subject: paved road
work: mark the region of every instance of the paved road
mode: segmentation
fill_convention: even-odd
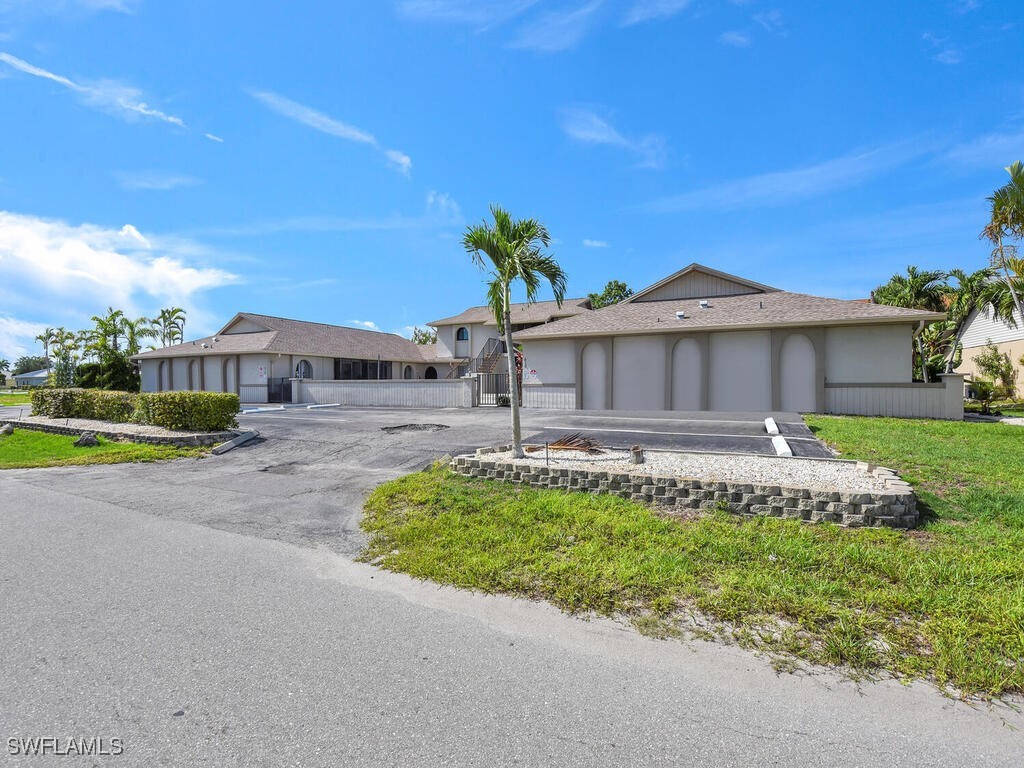
[[[1019,765],[1024,717],[1006,707],[971,707],[942,698],[926,686],[881,683],[858,686],[826,673],[809,676],[777,675],[761,660],[743,651],[704,643],[653,642],[613,622],[575,620],[541,604],[437,588],[351,562],[361,540],[354,524],[362,493],[379,481],[424,464],[435,454],[502,439],[505,412],[332,412],[247,416],[267,437],[265,443],[215,458],[158,465],[11,471],[0,474],[0,596],[4,619],[0,624],[0,750],[8,738],[50,735],[119,737],[126,741],[127,755],[106,762],[115,765],[799,765]],[[379,428],[413,422],[448,423],[446,431],[384,433]]]

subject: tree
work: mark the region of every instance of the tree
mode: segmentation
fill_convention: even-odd
[[[154,338],[158,339],[163,347],[169,346],[184,339],[183,338],[186,316],[185,309],[178,307],[162,308],[157,316],[149,322],[154,333]]]
[[[1019,281],[1024,280],[1024,260],[1017,258],[1017,246],[1005,242],[1009,240],[1024,240],[1024,165],[1018,160],[1005,169],[1010,176],[1010,181],[998,189],[987,199],[990,204],[990,220],[981,233],[981,237],[990,241],[993,245],[992,264],[1003,276],[1018,316],[1024,316],[1024,305],[1019,288]]]
[[[155,337],[156,333],[151,326],[151,320],[144,317],[140,317],[134,320],[125,319],[123,326],[124,335],[126,344],[125,355],[129,358],[140,353],[141,349],[141,340]]]
[[[989,340],[986,345],[985,351],[977,355],[974,359],[974,363],[981,375],[992,382],[994,386],[995,396],[999,399],[1011,399],[1015,397],[1016,371],[1008,354],[999,351],[998,347]]]
[[[908,266],[906,275],[894,274],[886,284],[876,288],[872,295],[875,303],[907,308],[918,309],[940,312],[945,311],[945,298],[948,288],[945,283],[946,273],[936,270],[920,270],[915,266]],[[928,382],[926,358],[921,334],[917,335],[917,355],[923,381]]]
[[[606,306],[616,304],[633,295],[634,291],[625,283],[617,280],[611,280],[605,286],[603,290],[599,293],[590,293],[588,296],[591,304],[591,308],[596,310]]]
[[[24,373],[47,369],[51,366],[48,358],[40,356],[22,356],[15,361],[11,374],[16,376]]]
[[[437,331],[428,327],[422,329],[418,327],[413,328],[411,338],[413,342],[419,345],[428,345],[436,343],[438,339]]]
[[[54,329],[47,327],[41,334],[35,337],[35,340],[40,342],[43,346],[44,350],[44,358],[49,358],[49,347],[53,340]]]
[[[60,387],[70,387],[74,385],[75,372],[80,358],[80,350],[78,334],[61,327],[55,330],[51,344],[54,352],[54,363],[51,373],[51,377],[54,385]]]
[[[991,268],[984,268],[969,274],[959,269],[951,270],[947,276],[956,280],[956,288],[950,287],[947,297],[947,312],[949,320],[955,324],[956,331],[951,340],[947,354],[945,373],[952,373],[957,366],[955,360],[961,348],[961,341],[968,319],[973,312],[992,312],[998,317],[1012,321],[1012,304],[1008,316],[1006,304],[1000,301],[1000,297],[1005,294],[1005,288],[993,282],[995,271]]]
[[[525,289],[527,303],[534,303],[542,280],[546,280],[550,285],[557,303],[560,307],[565,295],[567,276],[552,256],[546,252],[551,240],[549,232],[543,224],[533,218],[515,219],[498,205],[491,205],[490,211],[494,221],[493,226],[487,222],[467,227],[463,240],[464,248],[478,266],[491,275],[487,287],[487,304],[494,315],[498,330],[504,337],[507,351],[514,456],[520,458],[525,455],[522,448],[519,406],[519,388],[516,378],[514,346],[512,340],[511,307],[511,286],[517,281],[522,283]]]
[[[8,360],[4,359],[0,359],[0,383],[6,384],[7,375],[10,370],[10,364]]]

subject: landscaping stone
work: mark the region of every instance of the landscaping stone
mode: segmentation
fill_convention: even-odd
[[[13,433],[14,429],[13,425],[9,423],[4,423],[0,428],[0,436],[9,435]]]
[[[87,431],[82,433],[80,437],[72,444],[76,447],[95,447],[100,445],[99,441],[95,433]]]

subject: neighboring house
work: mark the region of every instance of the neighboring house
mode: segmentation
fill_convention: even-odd
[[[52,369],[42,369],[35,371],[22,373],[13,375],[16,387],[34,387],[45,386],[48,382],[49,375]]]
[[[448,367],[435,361],[435,345],[422,346],[395,334],[294,320],[249,313],[238,313],[217,334],[189,342],[142,353],[134,357],[140,367],[142,392],[197,390],[238,393],[243,402],[280,401],[284,383],[291,379],[334,380],[429,379],[447,376]]]
[[[912,384],[912,350],[914,335],[926,324],[944,318],[944,314],[786,292],[694,263],[620,303],[518,332],[513,338],[524,350],[524,402],[525,406],[646,411],[675,410],[801,411],[962,418],[962,385],[959,380],[933,384]]]
[[[991,312],[974,312],[968,317],[962,338],[963,351],[962,362],[956,371],[974,377],[978,372],[973,359],[985,350],[987,344],[992,341],[1001,352],[1007,353],[1015,366],[1019,366],[1019,362],[1024,353],[1024,322],[1019,313],[1014,312],[1015,327],[1003,320],[994,316]]]
[[[457,315],[427,323],[437,331],[437,360],[446,361],[453,370],[456,377],[469,374],[507,371],[505,344],[498,332],[497,325],[491,307],[477,306],[468,309]],[[564,318],[590,311],[590,299],[565,299],[560,308],[556,301],[543,301],[530,304],[521,303],[513,304],[510,311],[513,333]]]

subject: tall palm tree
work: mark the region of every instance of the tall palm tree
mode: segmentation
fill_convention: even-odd
[[[534,303],[542,280],[548,280],[559,307],[564,299],[567,276],[552,256],[544,251],[550,246],[550,234],[544,225],[535,219],[515,219],[498,205],[491,205],[490,211],[494,221],[493,225],[487,222],[467,227],[463,240],[463,247],[481,269],[489,272],[490,278],[487,288],[487,303],[495,318],[499,333],[504,336],[507,353],[514,456],[518,458],[525,456],[522,448],[519,406],[519,388],[516,371],[515,350],[512,340],[511,307],[511,285],[519,280],[525,288],[527,303]]]
[[[945,363],[945,373],[953,373],[955,358],[967,325],[967,320],[973,312],[992,312],[998,317],[1012,321],[1012,303],[1007,317],[1005,305],[1000,306],[1000,297],[1006,294],[1005,286],[994,283],[995,270],[989,267],[981,269],[969,274],[959,269],[951,270],[947,276],[956,280],[956,287],[951,287],[946,299],[948,319],[955,324],[955,330]]]
[[[945,283],[946,273],[938,270],[920,270],[915,266],[908,266],[906,275],[894,274],[887,283],[878,288],[872,293],[875,303],[907,308],[927,310],[939,312],[945,311],[945,296],[949,290]],[[927,383],[929,379],[923,341],[920,334],[917,334],[917,353],[921,364],[922,380]]]
[[[47,327],[41,334],[35,337],[35,340],[40,342],[43,346],[44,350],[44,357],[49,358],[49,349],[52,342],[55,331],[53,328]]]
[[[1019,289],[1019,282],[1024,280],[1024,260],[1017,258],[1017,247],[1006,243],[1006,239],[1019,240],[1024,239],[1024,165],[1018,160],[1005,169],[1010,177],[1010,181],[998,189],[987,199],[991,207],[990,220],[981,233],[981,237],[987,239],[993,244],[992,265],[1001,272],[1018,315],[1024,317],[1024,306]]]
[[[72,386],[74,382],[75,369],[79,359],[80,346],[78,334],[61,327],[55,330],[51,341],[55,354],[55,363],[52,374],[56,384],[63,387]]]
[[[151,320],[144,317],[140,317],[134,320],[125,319],[123,325],[126,347],[125,351],[128,358],[138,354],[141,350],[141,340],[147,338],[154,338],[157,334],[151,327]]]
[[[0,384],[6,384],[7,376],[11,368],[9,361],[5,359],[0,358]]]
[[[185,309],[178,307],[162,308],[158,315],[150,323],[155,333],[155,338],[160,339],[161,345],[165,347],[183,339],[186,316]]]

